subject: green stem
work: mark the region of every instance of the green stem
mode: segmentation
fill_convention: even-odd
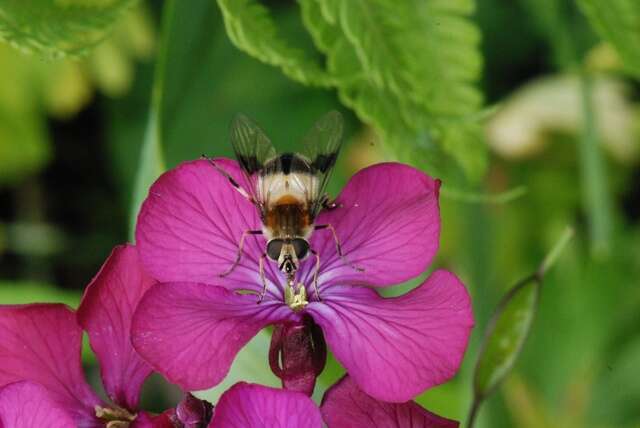
[[[165,165],[162,147],[162,111],[165,75],[168,56],[168,48],[171,25],[175,9],[175,0],[167,0],[164,5],[161,29],[161,38],[159,50],[154,72],[154,80],[152,90],[149,116],[141,151],[138,170],[135,179],[130,219],[130,239],[133,243],[135,237],[135,228],[138,212],[151,184],[165,169]]]
[[[543,277],[548,270],[555,262],[567,244],[572,238],[574,235],[574,229],[569,226],[565,230],[560,238],[554,246],[545,257],[538,270],[536,274],[540,279]]]
[[[445,198],[458,202],[469,203],[500,204],[508,203],[523,196],[527,193],[527,188],[524,186],[519,186],[503,192],[494,194],[486,193],[478,193],[461,190],[444,186],[440,192]]]
[[[468,415],[467,419],[467,423],[466,427],[468,428],[472,428],[476,424],[475,423],[480,406],[482,400],[477,398],[478,397],[474,397],[473,402]]]
[[[599,256],[606,256],[610,246],[612,223],[611,225],[612,209],[605,167],[598,141],[597,127],[593,96],[593,79],[587,72],[581,71],[581,79],[583,130],[582,136],[579,146],[583,200],[584,207],[588,217],[592,254]]]

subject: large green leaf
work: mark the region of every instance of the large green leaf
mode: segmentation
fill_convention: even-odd
[[[134,0],[11,0],[3,0],[0,4],[0,38],[24,50],[39,52],[51,56],[78,55],[102,41],[112,27],[115,21],[136,1]]]
[[[305,79],[292,76],[303,83],[332,84],[337,88],[342,102],[354,110],[363,121],[374,125],[392,156],[427,169],[434,174],[451,178],[463,172],[469,177],[475,179],[482,175],[485,167],[485,149],[481,136],[481,127],[475,118],[482,105],[482,97],[475,85],[480,73],[479,31],[469,18],[474,8],[473,0],[450,0],[393,2],[388,0],[338,2],[333,0],[299,0],[303,21],[316,46],[326,57],[326,70],[316,79],[313,73],[305,73]],[[220,0],[231,40],[241,49],[261,60],[276,65],[295,64],[297,71],[316,63],[278,48],[278,61],[273,61],[273,39],[277,29],[264,8],[252,0],[234,3],[234,14],[229,14],[230,2]]]
[[[291,45],[280,36],[277,26],[266,8],[254,0],[217,0],[222,11],[226,29],[229,36],[235,45],[246,52],[264,62],[281,68],[285,74],[294,79],[306,84],[326,86],[330,85],[332,80],[320,64],[307,52],[300,47]]]
[[[613,45],[622,58],[625,69],[636,77],[640,79],[640,2],[636,0],[577,0],[580,6],[593,26],[600,36]]]

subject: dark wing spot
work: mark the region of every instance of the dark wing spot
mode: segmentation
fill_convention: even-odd
[[[238,159],[242,166],[245,171],[251,175],[252,174],[260,170],[261,170],[261,166],[256,156],[249,156],[237,155]]]
[[[319,154],[313,161],[311,166],[315,170],[324,173],[331,169],[335,164],[338,156],[338,152],[327,154]]]

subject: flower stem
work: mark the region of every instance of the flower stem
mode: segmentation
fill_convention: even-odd
[[[536,275],[541,279],[548,270],[555,262],[567,244],[572,238],[574,235],[574,230],[572,226],[567,226],[560,238],[553,247],[547,254],[537,270]]]
[[[474,397],[469,413],[467,420],[467,428],[473,428],[473,427],[475,423],[480,405],[482,400],[477,398],[478,397]]]
[[[612,209],[608,189],[607,177],[604,162],[598,142],[597,119],[594,107],[593,92],[593,78],[584,70],[580,72],[581,80],[583,131],[579,146],[580,165],[584,207],[588,217],[592,253],[597,256],[604,256],[608,253],[611,237],[611,213]]]

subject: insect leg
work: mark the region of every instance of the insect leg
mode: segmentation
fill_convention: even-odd
[[[313,276],[313,280],[314,288],[317,300],[321,302],[318,285],[318,278],[320,266],[320,257],[318,253],[314,250],[310,248],[310,251],[316,258],[315,268]]]
[[[340,243],[335,229],[332,224],[325,224],[321,225],[316,225],[313,230],[318,230],[327,229],[331,231],[336,247],[337,253],[344,263],[350,266],[355,270],[360,272],[364,272],[364,269],[356,266],[349,262],[342,252],[342,248]]]
[[[260,293],[259,298],[257,304],[261,303],[264,298],[267,289],[267,285],[264,272],[264,263],[266,256],[265,252],[260,256],[259,263],[259,273],[263,286],[262,292]]]
[[[322,209],[326,210],[327,211],[331,211],[337,208],[342,207],[342,204],[336,203],[334,199],[332,202],[327,194],[325,194],[322,199],[322,204],[321,202]]]
[[[235,269],[240,260],[243,250],[244,242],[247,235],[258,235],[262,234],[262,230],[245,230],[242,234],[240,240],[237,253],[236,258],[230,268],[219,276],[224,277],[228,275]]]
[[[237,191],[244,197],[252,203],[257,204],[253,197],[248,194],[237,182],[231,175],[222,168],[217,165],[212,159],[202,154],[201,158],[206,160],[220,173],[227,179],[234,188]]]

